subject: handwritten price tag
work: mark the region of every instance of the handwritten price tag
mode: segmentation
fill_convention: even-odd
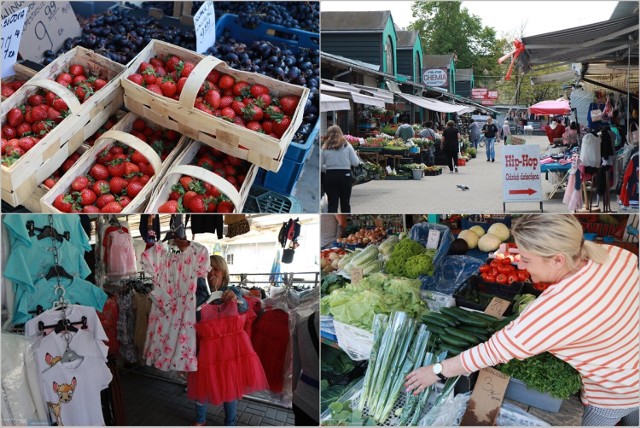
[[[505,313],[509,306],[510,302],[499,298],[495,296],[491,301],[487,307],[484,312],[489,315],[499,318]]]
[[[15,73],[14,68],[18,55],[19,48],[25,20],[27,16],[27,8],[24,8],[1,20],[2,22],[2,36],[0,41],[2,60],[2,70],[1,74],[2,78],[13,76]]]
[[[435,229],[431,229],[428,234],[426,248],[429,249],[437,249],[439,244],[440,236],[441,235],[440,231]]]
[[[460,424],[462,426],[491,426],[495,424],[509,381],[510,377],[492,368],[485,368],[480,371],[478,377],[477,381],[471,396],[465,413]]]
[[[363,269],[361,268],[353,268],[351,271],[351,283],[354,284],[358,284],[363,278]]]
[[[215,15],[214,6],[212,1],[206,1],[194,16],[194,23],[196,39],[196,50],[198,53],[202,53],[215,44]]]

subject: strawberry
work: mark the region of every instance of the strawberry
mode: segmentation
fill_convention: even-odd
[[[197,161],[197,166],[204,168],[210,171],[214,170],[213,169],[213,161],[210,157],[206,156],[201,158]]]
[[[32,132],[32,126],[27,123],[21,123],[15,130],[18,136],[22,137],[23,136]]]
[[[96,79],[93,83],[94,90],[99,90],[105,86],[108,82],[106,80],[102,79]]]
[[[53,205],[59,211],[67,213],[71,212],[72,208],[73,199],[70,195],[60,194],[55,199]]]
[[[185,203],[183,198],[183,204],[190,212],[197,213],[202,213],[206,211],[206,206],[204,200],[204,195],[197,195]]]
[[[163,95],[162,88],[161,90],[160,86],[154,83],[153,84],[149,84],[147,87],[147,89],[159,95]]]
[[[181,59],[177,56],[174,55],[167,59],[167,60],[165,64],[167,70],[170,72],[176,71],[176,67],[181,61]]]
[[[221,193],[218,188],[204,181],[203,185],[205,188],[207,196],[208,195],[212,197],[212,198],[216,198],[220,197]]]
[[[1,133],[3,138],[11,139],[16,137],[17,133],[16,128],[11,126],[7,124],[4,124],[1,129]],[[30,132],[31,128],[30,126],[29,128],[29,132]]]
[[[133,181],[128,184],[126,188],[127,194],[130,198],[135,198],[140,192],[143,188],[144,186],[145,185],[139,182],[133,182]]]
[[[107,180],[109,177],[109,172],[107,168],[107,167],[101,164],[96,164],[91,167],[89,174],[92,177],[97,181],[103,180]]]
[[[8,111],[6,118],[7,124],[12,127],[16,127],[22,123],[23,123],[24,119],[24,117],[22,111],[18,108],[14,108]]]
[[[92,189],[95,194],[100,196],[101,195],[107,194],[111,192],[110,186],[108,182],[105,180],[98,180],[93,184]]]
[[[124,153],[124,148],[119,145],[114,145],[109,148],[109,152],[113,155],[122,154]]]
[[[87,86],[90,86],[88,80],[85,76],[75,76],[72,81],[72,86],[77,86],[83,83],[87,82]]]
[[[167,77],[167,73],[166,69],[162,66],[155,66],[154,70],[155,74],[158,78],[163,78]]]
[[[147,159],[146,158],[143,154],[136,150],[131,156],[131,162],[136,163],[136,164],[141,162],[144,163],[148,163]]]
[[[265,110],[264,111],[264,119],[268,119],[266,120],[280,118],[283,114],[281,109],[278,106],[272,105]]]
[[[43,96],[38,94],[36,94],[29,96],[27,99],[27,103],[32,106],[37,106],[43,103],[44,102],[44,98]]]
[[[82,210],[83,213],[91,214],[100,213],[100,209],[95,205],[85,205]]]
[[[79,176],[74,179],[71,185],[71,189],[75,191],[79,192],[88,187],[89,185],[89,181],[87,177],[85,176]]]
[[[101,213],[119,213],[121,212],[123,207],[118,202],[114,201],[107,204],[101,209]]]
[[[243,160],[239,158],[229,155],[227,155],[225,159],[225,163],[226,162],[229,164],[237,167],[243,164]]]
[[[248,106],[242,109],[242,112],[244,119],[252,121],[261,121],[264,115],[263,109],[258,106],[254,104],[249,104]]]
[[[217,208],[216,199],[214,198],[205,198],[205,202],[206,210],[207,212],[212,213],[216,212]]]
[[[59,98],[56,98],[53,102],[51,106],[55,109],[61,112],[68,110],[68,107],[65,101]]]
[[[177,94],[180,94],[182,91],[187,79],[186,77],[181,77],[183,78],[178,79],[177,86]]]
[[[232,213],[234,209],[234,207],[233,203],[227,200],[221,200],[217,205],[217,207],[216,212],[221,213]]]
[[[144,72],[143,74],[143,78],[144,84],[148,87],[149,85],[153,85],[157,83],[157,78],[154,71],[149,71],[151,72]]]
[[[77,159],[69,158],[63,162],[63,163],[61,167],[64,172],[66,173],[75,163]]]
[[[60,84],[64,86],[68,86],[72,84],[73,77],[71,74],[64,72],[62,73],[56,77],[55,81]]]
[[[126,167],[123,162],[119,159],[115,159],[109,163],[108,166],[108,171],[110,176],[113,177],[122,177],[125,175],[126,171]]]
[[[284,96],[279,99],[279,103],[282,110],[285,114],[290,116],[294,114],[300,100],[299,96],[294,96]]]
[[[262,131],[266,134],[271,134],[273,131],[273,122],[269,120],[266,120],[261,123],[261,125]]]
[[[220,107],[221,99],[220,93],[216,90],[211,90],[206,93],[204,97],[204,101],[210,105],[214,110],[219,108]]]
[[[255,98],[255,104],[260,107],[264,109],[270,106],[270,105],[272,101],[271,96],[268,94],[261,94],[256,97]]]
[[[167,141],[172,142],[178,141],[179,137],[180,139],[180,134],[173,130],[167,130],[165,133],[165,137]]]
[[[132,128],[133,126],[133,129],[138,131],[142,131],[146,128],[146,124],[144,120],[141,118],[137,118],[133,123]]]
[[[125,171],[124,176],[127,177],[131,177],[134,175],[138,174],[140,171],[139,167],[135,164],[131,162],[127,161],[124,162]]]
[[[213,114],[213,112],[207,105],[202,102],[196,102],[194,106],[195,108],[200,110],[208,114]]]
[[[54,121],[58,123],[62,121],[64,118],[60,111],[59,111],[52,107],[49,107],[47,111],[48,119]]]
[[[113,154],[108,150],[110,149],[106,149],[104,150],[98,154],[97,161],[98,164],[105,165],[113,160]]]
[[[152,176],[156,173],[155,172],[152,165],[147,162],[141,162],[137,164],[137,165],[141,174],[148,176]]]
[[[244,103],[241,101],[234,100],[231,105],[231,107],[235,113],[237,115],[241,116],[243,115],[243,111],[245,107]]]
[[[246,126],[245,121],[241,116],[235,116],[232,122],[237,125],[240,126],[244,127]]]
[[[75,94],[78,99],[82,102],[86,101],[93,93],[93,89],[86,84],[84,83],[79,84],[81,85],[75,86],[74,91]]]
[[[228,176],[234,176],[238,173],[237,172],[236,168],[232,165],[225,165],[225,175]]]
[[[151,176],[147,174],[143,174],[142,176],[137,176],[138,182],[144,185],[150,181]]]
[[[158,212],[161,213],[174,213],[178,212],[178,201],[173,200],[169,200],[163,204],[159,207],[158,208]]]
[[[198,195],[198,193],[192,190],[188,190],[183,196],[182,200],[183,206],[188,207],[190,201]]]
[[[235,111],[230,107],[226,107],[221,110],[221,116],[230,120],[234,120],[233,119],[236,115]]]
[[[132,200],[132,198],[126,195],[122,196],[121,195],[118,199],[117,197],[117,201],[123,208],[130,204]]]
[[[233,94],[236,96],[241,96],[245,94],[245,89],[250,87],[251,86],[248,82],[244,81],[239,81],[233,85]],[[250,91],[246,91],[247,93]]]
[[[85,76],[85,71],[83,66],[76,64],[75,65],[71,65],[69,68],[69,73],[74,76]]]
[[[193,178],[189,176],[184,176],[179,179],[179,183],[181,184],[184,191],[188,191],[191,190],[190,187],[193,180]]]
[[[95,203],[97,199],[97,197],[95,193],[89,188],[83,188],[78,194],[78,201],[82,206],[91,205]]]
[[[0,92],[1,96],[7,98],[12,95],[15,91],[7,86],[3,85],[0,88]]]
[[[163,95],[167,97],[171,97],[175,95],[177,91],[177,87],[173,80],[169,79],[170,80],[164,80],[160,86]]]
[[[280,121],[276,120],[273,127],[274,127],[274,132],[280,137],[284,134],[290,125],[291,124],[291,120],[289,116],[284,116]]]
[[[262,127],[259,121],[250,121],[245,124],[246,128],[256,132],[262,132]]]
[[[31,114],[33,123],[49,119],[48,118],[48,111],[49,107],[45,105],[40,105],[35,107],[31,110]]]
[[[235,84],[235,80],[232,76],[224,74],[223,76],[222,74],[218,82],[218,87],[223,90],[232,88]]]
[[[231,96],[222,96],[220,100],[219,108],[222,109],[223,109],[226,107],[230,107],[234,100],[235,99]]]
[[[127,79],[138,85],[142,85],[144,79],[142,75],[138,73],[135,73],[128,76]]]
[[[250,89],[250,93],[254,98],[258,98],[259,95],[267,94],[268,95],[269,94],[269,90],[266,86],[259,84],[253,84]]]
[[[43,183],[43,185],[50,189],[57,183],[57,179],[53,177],[48,177]]]
[[[180,77],[184,77],[185,78],[189,76],[195,67],[195,64],[187,61],[187,62],[178,63],[176,66],[176,71]]]
[[[121,177],[116,176],[110,179],[109,184],[112,193],[118,195],[122,193],[124,189],[126,189],[129,183],[127,180]]]
[[[36,123],[34,123],[31,129],[32,133],[33,133],[37,136],[41,137],[45,135],[52,129],[55,127],[55,123],[56,122],[43,120]]]
[[[96,206],[100,209],[101,209],[108,204],[115,201],[116,200],[114,195],[109,193],[99,196],[96,201]]]

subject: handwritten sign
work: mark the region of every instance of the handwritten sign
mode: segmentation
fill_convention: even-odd
[[[542,201],[542,189],[539,156],[540,149],[538,145],[506,145],[503,149],[504,160],[503,165],[503,198],[504,202],[521,202]]]
[[[23,8],[7,17],[2,19],[2,36],[0,41],[2,60],[2,70],[1,74],[2,78],[13,76],[15,73],[14,68],[18,55],[25,20],[27,16],[27,8]]]
[[[351,283],[354,284],[358,284],[363,278],[363,269],[361,268],[353,268],[351,271]]]
[[[22,58],[38,62],[43,58],[43,52],[47,50],[56,51],[61,48],[66,39],[80,36],[82,31],[71,6],[68,1],[32,1],[28,2],[20,1],[13,1],[9,2],[2,2],[2,18],[6,17],[25,7],[29,8],[24,26],[22,41],[19,52]]]
[[[428,234],[426,248],[429,249],[437,249],[439,244],[440,236],[440,231],[435,229],[431,229]]]
[[[212,1],[205,1],[203,4],[194,16],[194,26],[196,38],[196,50],[198,53],[202,53],[215,44],[215,15],[214,6]]]
[[[495,316],[493,317],[500,318],[508,308],[510,304],[510,302],[506,300],[501,299],[495,296],[491,301],[487,307],[484,312],[488,315]]]
[[[492,368],[485,368],[480,371],[478,377],[476,384],[472,393],[465,413],[460,424],[462,426],[492,426],[496,424],[496,420],[509,382],[509,376]]]

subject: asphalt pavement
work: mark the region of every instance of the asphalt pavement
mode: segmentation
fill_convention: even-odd
[[[478,148],[477,158],[469,160],[466,166],[460,167],[458,173],[450,173],[445,166],[442,174],[437,176],[427,176],[420,180],[376,180],[353,187],[351,202],[352,213],[408,214],[421,213],[447,214],[451,213],[488,214],[503,213],[503,143],[496,143],[496,155],[495,162],[486,162],[486,147]],[[553,188],[553,181],[558,179],[558,175],[550,173],[548,182],[542,173],[542,192],[543,212],[548,213],[569,213],[567,206],[562,202],[563,190],[558,191],[550,200],[547,196]],[[506,203],[506,213],[529,213],[540,212],[540,202]],[[524,136],[527,145],[536,144],[540,146],[540,153],[544,153],[549,145],[546,136]],[[615,195],[611,194],[611,210],[618,210]],[[469,190],[462,190],[458,186],[467,187]]]

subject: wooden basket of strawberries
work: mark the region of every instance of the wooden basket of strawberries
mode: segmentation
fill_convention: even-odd
[[[304,107],[310,91],[306,88],[279,81],[259,74],[234,70],[222,61],[212,56],[205,56],[165,42],[154,40],[132,61],[122,79],[125,106],[131,111],[235,157],[246,160],[265,169],[277,172],[281,165],[288,147],[303,119]]]
[[[29,197],[39,184],[60,167],[70,154],[76,151],[122,104],[122,89],[117,77],[125,67],[84,48],[77,47],[61,56],[38,73],[3,103],[0,112],[2,119],[2,199],[13,206],[19,205]]]
[[[250,189],[256,176],[258,167],[238,158],[225,154],[221,151],[196,141],[191,141],[164,176],[154,191],[146,211],[154,213],[191,212],[196,213],[205,212],[222,213],[241,212],[248,197]]]
[[[14,69],[15,75],[2,79],[1,86],[1,98],[2,102],[3,102],[17,91],[19,88],[36,74],[36,71],[19,63],[14,64]]]
[[[40,201],[41,211],[54,213],[65,212],[106,213],[134,213],[143,212],[155,187],[189,140],[172,130],[166,130],[147,122],[133,113],[129,113],[111,129],[95,140],[93,145],[67,172]]]

